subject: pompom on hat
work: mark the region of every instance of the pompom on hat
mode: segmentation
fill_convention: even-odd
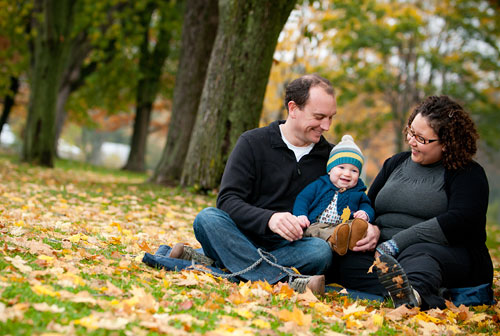
[[[361,173],[364,162],[364,157],[360,149],[354,142],[352,136],[348,135],[344,135],[339,143],[331,150],[328,162],[327,163],[327,174],[334,167],[341,164],[352,164],[358,168]]]

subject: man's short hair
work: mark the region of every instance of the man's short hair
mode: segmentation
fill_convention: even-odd
[[[301,109],[305,106],[309,98],[309,93],[311,88],[317,86],[321,87],[329,94],[335,97],[335,91],[331,84],[329,80],[320,76],[316,74],[309,74],[298,78],[289,83],[286,88],[285,101],[284,100],[285,106],[288,112],[288,103],[293,100],[297,106]]]

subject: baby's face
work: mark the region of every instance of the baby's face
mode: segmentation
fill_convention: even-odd
[[[329,173],[330,180],[336,187],[341,188],[346,188],[348,189],[354,187],[358,183],[359,175],[359,169],[352,164],[341,164],[332,168]]]

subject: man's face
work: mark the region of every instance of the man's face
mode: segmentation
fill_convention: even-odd
[[[290,116],[293,120],[294,126],[294,137],[296,141],[295,146],[306,146],[312,143],[317,143],[320,139],[322,133],[329,130],[333,116],[336,114],[336,101],[335,97],[329,94],[322,88],[318,86],[310,88],[309,97],[307,102],[301,110],[293,101],[289,107],[289,112]]]

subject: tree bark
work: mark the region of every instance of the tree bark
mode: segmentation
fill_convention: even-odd
[[[68,65],[64,70],[62,75],[61,82],[58,92],[56,106],[56,114],[55,151],[57,154],[57,143],[62,133],[63,127],[67,116],[67,112],[65,106],[71,93],[84,83],[84,76],[82,76],[82,71],[84,62],[92,50],[92,47],[86,33],[80,33],[78,37],[74,40],[70,49],[70,54],[68,58]],[[88,76],[91,72],[89,73],[84,74]]]
[[[15,95],[16,95],[19,88],[19,79],[16,77],[12,76],[10,79],[10,86],[9,91],[6,95],[4,101],[2,114],[0,118],[0,136],[2,131],[4,124],[6,124],[11,111],[15,101],[14,102]]]
[[[53,168],[55,153],[55,139],[56,129],[55,124],[57,96],[64,68],[67,63],[70,51],[74,14],[77,1],[35,0],[35,11],[41,14],[43,21],[35,20],[34,25],[37,31],[33,47],[33,65],[31,77],[31,85],[29,109],[23,144],[22,159],[27,162]]]
[[[217,30],[218,18],[218,5],[217,0],[200,1],[196,0],[187,0],[182,30],[180,61],[176,77],[176,82],[174,90],[172,111],[166,143],[160,160],[151,179],[152,182],[160,184],[174,184],[180,180],[193,128],[210,57]]]
[[[251,0],[247,1],[227,0],[219,0],[219,24],[216,38],[198,111],[197,118],[183,170],[181,181],[181,185],[192,185],[204,189],[214,188],[219,184],[227,158],[238,138],[246,130],[257,127],[263,104],[263,100],[278,36],[296,2],[286,0],[266,1]]]
[[[88,64],[84,64],[85,61],[95,47],[90,40],[88,34],[90,30],[90,26],[86,26],[72,41],[72,45],[70,49],[70,54],[63,73],[57,99],[56,108],[56,118],[55,151],[57,154],[57,143],[63,130],[64,124],[67,118],[67,112],[65,107],[70,95],[84,84],[86,78],[92,74],[97,69],[97,65],[110,62],[115,54],[114,39],[109,40],[107,47],[103,50],[107,55],[104,59],[97,61],[95,60]],[[99,25],[99,28],[103,33],[109,29],[116,20],[112,15],[124,9],[127,3],[118,3],[110,8],[107,12],[107,21]]]
[[[145,158],[147,143],[148,130],[151,117],[152,106],[159,88],[161,72],[164,63],[169,54],[170,48],[169,43],[172,36],[165,23],[167,19],[166,13],[160,13],[162,22],[159,23],[160,29],[159,36],[153,51],[149,51],[150,38],[148,28],[155,8],[150,6],[144,13],[143,20],[145,32],[143,41],[140,48],[139,70],[141,77],[138,83],[136,98],[136,114],[134,124],[129,156],[126,164],[122,169],[127,170],[141,172],[145,170]]]

